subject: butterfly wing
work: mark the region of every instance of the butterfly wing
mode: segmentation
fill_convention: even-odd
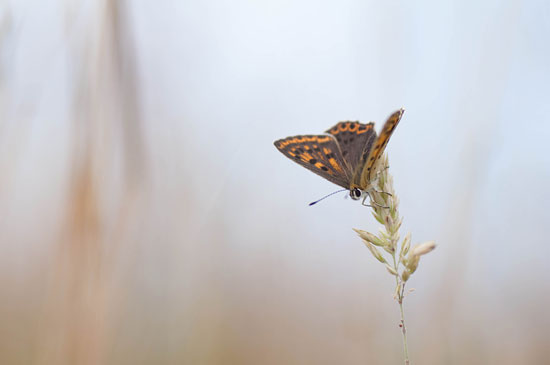
[[[374,177],[374,169],[376,164],[382,155],[389,140],[395,128],[401,119],[405,109],[400,109],[392,114],[385,123],[380,134],[376,139],[374,145],[370,150],[365,164],[361,173],[360,185],[362,189],[366,188],[371,182]]]
[[[330,181],[347,189],[350,187],[351,170],[343,157],[337,141],[332,135],[300,135],[278,140],[274,142],[275,147],[286,156],[297,163]]]
[[[360,164],[362,152],[365,151],[369,151],[376,137],[376,133],[374,129],[374,123],[363,124],[355,121],[343,121],[345,122],[340,122],[325,132],[334,136],[338,142],[342,152],[342,155],[350,167],[353,172]]]

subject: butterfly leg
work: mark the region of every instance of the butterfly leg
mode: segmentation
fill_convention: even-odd
[[[384,206],[376,202],[369,193],[370,192],[365,192],[365,197],[363,198],[362,205],[365,206],[373,208],[377,208],[376,207],[388,209],[391,207],[387,206]],[[376,206],[365,204],[367,197],[370,197],[370,202]]]
[[[377,208],[378,207],[381,208],[387,209],[391,208],[388,206],[384,206],[378,203],[372,199],[371,198],[371,203],[375,204]]]
[[[369,198],[370,196],[371,195],[367,192],[366,191],[363,199],[362,202],[363,207],[364,206],[374,208],[373,206],[366,204],[365,203],[365,202],[368,196]],[[371,200],[372,202],[372,199]]]
[[[374,206],[367,204],[364,203],[366,199],[364,199],[362,203],[362,205],[366,207],[375,208]]]

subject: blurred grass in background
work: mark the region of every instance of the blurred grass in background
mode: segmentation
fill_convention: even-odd
[[[351,0],[342,3],[215,1],[154,4],[124,1],[53,2],[46,5],[20,0],[0,4],[0,288],[0,364],[400,364],[401,347],[390,280],[358,242],[350,228],[376,226],[367,209],[335,197],[312,209],[306,203],[331,191],[332,186],[282,159],[271,142],[286,135],[321,132],[340,119],[382,120],[402,105],[408,110],[388,149],[407,231],[419,232],[414,241],[436,238],[439,248],[426,259],[410,285],[418,290],[406,300],[411,359],[418,364],[542,364],[548,360],[549,288],[547,231],[550,173],[547,106],[550,56],[548,43],[550,11],[545,2],[454,2],[444,5],[431,2],[378,4]]]

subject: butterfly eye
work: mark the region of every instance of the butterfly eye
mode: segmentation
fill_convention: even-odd
[[[360,189],[356,188],[355,188],[350,191],[350,195],[353,200],[357,200],[361,197],[362,193]]]

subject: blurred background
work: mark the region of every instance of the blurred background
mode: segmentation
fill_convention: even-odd
[[[545,1],[290,1],[286,0],[136,1],[48,1],[13,0],[0,2],[0,352],[1,364],[397,364],[403,362],[398,307],[393,298],[394,279],[375,261],[351,228],[379,230],[369,210],[339,194],[309,208],[308,203],[338,188],[288,160],[273,147],[273,140],[291,135],[321,133],[340,120],[377,121],[377,130],[388,115],[402,106],[407,110],[387,149],[404,220],[402,234],[412,231],[413,243],[435,239],[439,248],[423,258],[409,285],[417,290],[405,299],[412,364],[548,364],[550,277],[549,271],[550,135],[550,5]]]

